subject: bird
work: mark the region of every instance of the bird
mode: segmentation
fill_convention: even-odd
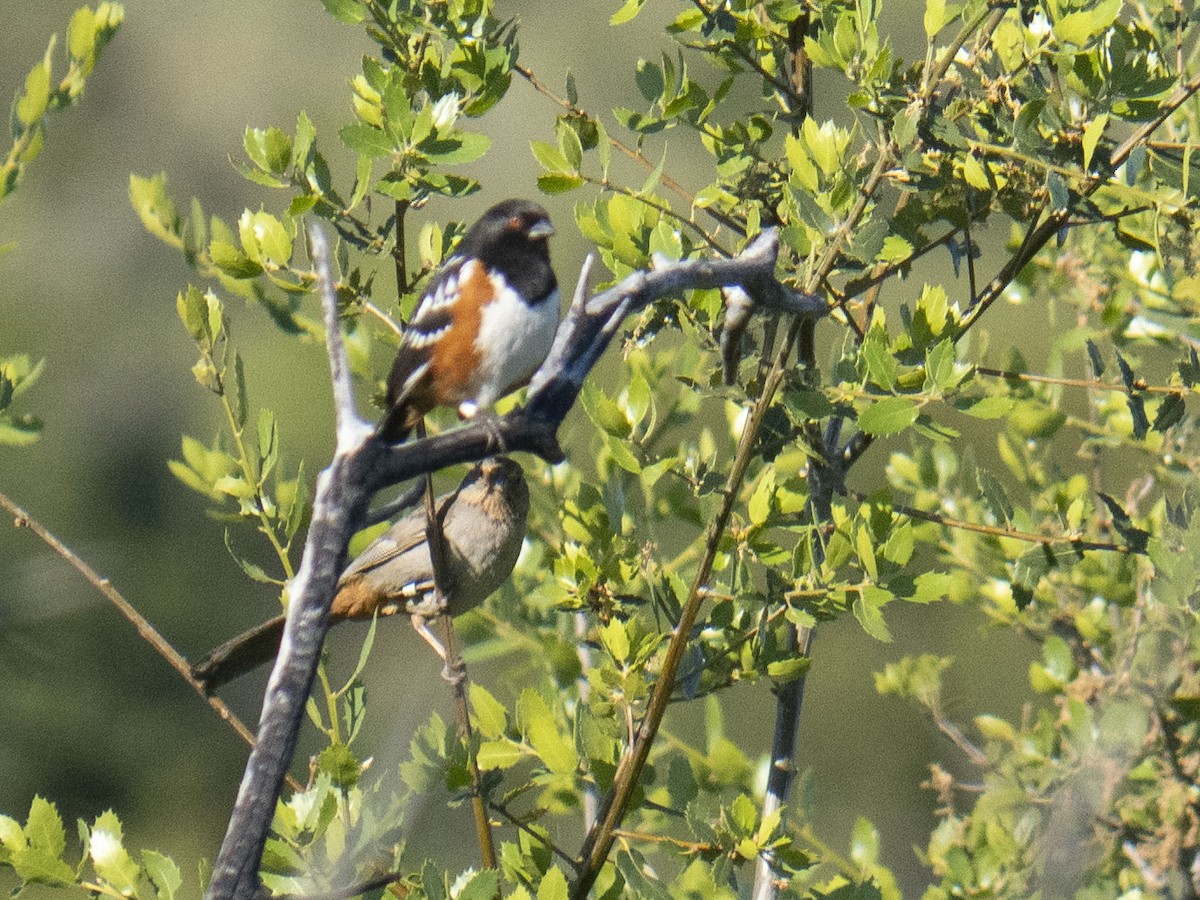
[[[379,437],[394,444],[403,441],[427,412],[438,406],[455,406],[465,419],[527,383],[550,351],[559,322],[560,297],[550,260],[548,238],[555,233],[546,209],[531,200],[508,199],[490,208],[470,227],[458,247],[431,281],[405,330],[387,382],[386,411],[376,431]]]
[[[456,490],[437,498],[435,508],[442,535],[445,582],[436,586],[426,530],[426,512],[423,505],[395,523],[359,554],[341,574],[330,612],[332,623],[407,612],[419,632],[437,650],[440,646],[425,625],[441,614],[456,615],[476,607],[509,577],[522,547],[529,504],[529,490],[520,465],[505,456],[487,458],[471,469]],[[209,694],[222,685],[272,660],[278,653],[286,617],[281,614],[215,648],[190,671]]]

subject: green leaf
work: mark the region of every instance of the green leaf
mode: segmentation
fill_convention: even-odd
[[[867,374],[875,384],[885,391],[893,391],[896,385],[897,371],[896,361],[891,352],[886,335],[881,327],[872,327],[862,345],[861,355]]]
[[[538,888],[537,900],[568,900],[568,882],[563,872],[558,867],[551,867],[544,876]]]
[[[235,351],[233,365],[233,375],[232,379],[226,379],[225,384],[235,425],[240,430],[245,424],[248,412],[247,405],[244,366],[240,353]]]
[[[182,885],[182,877],[179,869],[172,859],[162,854],[152,850],[144,850],[141,855],[142,865],[155,890],[158,900],[173,900],[177,892]]]
[[[61,856],[65,849],[65,830],[55,804],[36,795],[33,799],[25,828],[25,836],[31,848],[46,852],[56,857]]]
[[[855,537],[855,548],[860,564],[867,576],[873,580],[878,580],[878,570],[876,556],[869,528],[864,524],[857,529]]]
[[[574,774],[577,764],[573,741],[559,732],[556,721],[545,701],[534,688],[526,688],[519,697],[517,704],[518,721],[523,734],[550,771],[559,775]]]
[[[987,191],[993,187],[984,163],[972,154],[967,154],[963,162],[963,176],[968,185],[978,190]]]
[[[568,192],[583,186],[585,182],[583,176],[563,173],[545,173],[537,175],[537,182],[539,189],[544,193],[550,195]]]
[[[357,783],[363,772],[363,766],[353,753],[345,744],[339,742],[331,744],[319,753],[317,757],[317,771],[329,776],[332,784],[343,789],[352,787]]]
[[[1052,171],[1047,174],[1047,188],[1050,196],[1051,208],[1057,211],[1066,211],[1070,205],[1070,190],[1065,179],[1057,172]]]
[[[496,769],[507,769],[519,763],[526,756],[518,745],[508,740],[486,740],[481,742],[479,749],[476,755],[476,762],[481,771]]]
[[[619,667],[623,667],[629,658],[630,650],[630,642],[625,623],[620,619],[614,617],[606,624],[600,626],[599,633],[601,641],[605,648]]]
[[[932,334],[938,337],[942,332],[947,321],[948,305],[948,299],[944,288],[940,286],[932,286],[926,285],[918,301],[917,309],[925,312],[925,319]]]
[[[926,36],[931,41],[945,24],[946,18],[945,0],[926,0],[923,22]]]
[[[811,658],[797,656],[773,661],[767,664],[766,670],[767,674],[778,686],[794,680],[802,676],[809,670],[812,662]]]
[[[232,278],[239,279],[253,278],[261,275],[263,270],[260,264],[252,260],[237,247],[225,241],[214,239],[209,246],[209,254],[213,264],[225,274]]]
[[[1152,427],[1154,431],[1164,432],[1182,419],[1186,408],[1184,398],[1181,393],[1170,393],[1159,402]]]
[[[339,137],[348,148],[357,154],[371,158],[387,156],[398,149],[394,141],[381,129],[362,123],[355,123],[343,127],[339,132]]]
[[[771,515],[776,483],[774,467],[767,466],[761,476],[750,498],[747,511],[752,524],[761,525],[767,522]]]
[[[1109,115],[1105,113],[1100,113],[1085,126],[1081,141],[1083,156],[1083,167],[1085,171],[1090,171],[1091,161],[1095,150],[1103,134],[1109,120]]]
[[[1123,0],[1100,0],[1084,10],[1067,14],[1053,23],[1053,31],[1056,37],[1063,42],[1082,48],[1099,41],[1112,25],[1121,7]]]
[[[207,332],[208,320],[208,306],[203,294],[197,287],[189,285],[187,289],[179,293],[177,297],[177,312],[186,329],[193,339],[199,342],[203,339],[206,350],[211,344],[212,335]]]
[[[954,404],[955,408],[964,413],[973,417],[983,419],[994,419],[1006,416],[1012,411],[1016,401],[1009,397],[996,395],[983,397],[960,397],[955,399]]]
[[[500,874],[498,869],[486,869],[479,871],[469,870],[461,874],[455,881],[451,890],[451,896],[457,900],[492,900],[499,894],[498,887]]]
[[[915,403],[903,397],[886,397],[872,404],[860,415],[858,424],[862,431],[875,436],[879,436],[897,433],[912,425],[918,417],[919,409]]]
[[[856,820],[852,832],[850,851],[851,860],[862,869],[867,870],[878,864],[879,844],[879,836],[874,826],[866,819],[861,817]]]
[[[275,416],[270,410],[264,408],[260,411],[257,421],[257,432],[259,463],[259,481],[260,485],[264,483],[267,476],[274,467],[278,459],[279,448],[278,444],[279,440],[278,428]]]
[[[27,446],[36,442],[39,438],[43,429],[42,420],[30,416],[11,417],[7,415],[0,419],[0,445],[15,446]]]
[[[484,738],[497,739],[503,736],[507,727],[507,712],[504,706],[489,692],[475,681],[470,683],[470,702],[475,715],[475,724]]]
[[[130,176],[129,196],[131,204],[137,213],[145,229],[152,235],[174,247],[182,248],[182,239],[180,221],[173,202],[166,192],[166,175],[161,173],[149,179],[141,178],[135,175]]]
[[[879,261],[892,264],[901,262],[912,256],[913,250],[912,244],[903,237],[896,235],[890,235],[885,238],[881,249],[875,258]]]
[[[431,160],[442,165],[460,165],[475,161],[485,155],[491,144],[490,138],[484,134],[468,132],[456,132],[452,137],[424,142],[420,148]]]
[[[50,68],[47,61],[34,66],[26,76],[24,93],[17,102],[15,110],[18,121],[27,127],[35,124],[46,114],[50,96]]]
[[[580,400],[585,412],[595,425],[604,432],[618,438],[625,439],[631,434],[632,428],[623,410],[589,379],[585,381],[580,393]]]
[[[544,141],[531,141],[530,146],[536,160],[548,173],[572,173],[576,171],[559,148]]]
[[[363,21],[367,14],[365,4],[360,0],[321,0],[322,4],[328,13],[339,21],[348,24],[357,24]]]
[[[865,585],[858,592],[852,606],[853,613],[862,627],[869,635],[882,642],[890,642],[892,638],[881,611],[882,607],[895,598],[891,591],[872,585]]]
[[[645,4],[646,0],[625,0],[625,2],[619,10],[611,16],[609,24],[614,26],[626,23],[633,20],[638,15]]]
[[[141,870],[123,845],[121,831],[111,829],[111,822],[102,823],[99,819],[91,830],[88,846],[88,852],[98,876],[116,891],[125,894],[134,894]]]
[[[925,365],[925,390],[935,390],[939,393],[949,391],[956,387],[970,369],[956,366],[954,342],[947,338],[939,342],[926,350]]]
[[[989,472],[980,468],[976,473],[977,484],[980,491],[981,498],[985,505],[999,522],[1006,524],[1010,523],[1014,515],[1014,508],[1003,487],[997,478]]]
[[[560,149],[569,166],[569,171],[578,172],[582,164],[583,158],[583,147],[579,135],[567,120],[561,120],[556,128]]]
[[[97,36],[97,23],[95,14],[89,7],[81,7],[72,16],[67,33],[68,37],[67,44],[69,54],[73,58],[81,61],[89,59],[95,51]]]
[[[248,128],[244,134],[243,145],[248,158],[262,171],[278,176],[284,174],[291,163],[293,153],[292,138],[279,128],[260,129]]]
[[[1049,572],[1054,562],[1050,549],[1042,545],[1037,545],[1024,552],[1013,564],[1011,583],[1014,599],[1019,609],[1025,609],[1033,600],[1035,591],[1043,576]]]

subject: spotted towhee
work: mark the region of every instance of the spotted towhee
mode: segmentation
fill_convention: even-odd
[[[453,404],[465,418],[527,383],[549,352],[559,320],[559,293],[549,257],[548,239],[554,232],[546,211],[534,202],[512,198],[491,208],[469,229],[455,253],[432,279],[402,338],[387,384],[387,411],[377,430],[383,440],[401,442],[431,408]]]
[[[476,465],[455,491],[437,499],[436,508],[443,535],[445,582],[441,586],[446,608],[438,607],[429,548],[426,538],[426,514],[423,505],[374,540],[342,573],[330,613],[333,622],[407,612],[428,641],[431,637],[422,628],[424,621],[444,613],[456,615],[475,607],[500,586],[511,572],[521,549],[529,503],[528,487],[519,464],[505,457],[492,457]],[[285,623],[282,614],[217,647],[191,670],[208,692],[276,657]]]

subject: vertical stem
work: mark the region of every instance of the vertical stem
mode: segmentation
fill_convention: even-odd
[[[396,283],[398,295],[408,290],[408,275],[406,259],[406,227],[405,218],[410,205],[408,200],[396,200],[395,205],[396,224],[395,229],[395,243],[392,253],[394,260],[396,275]]]
[[[452,689],[459,737],[464,744],[471,787],[471,803],[482,863],[485,868],[497,868],[497,862],[491,828],[482,794],[482,781],[472,743],[472,733],[467,692],[468,679],[465,665],[459,652],[450,615],[447,611],[441,618],[444,636],[445,676]],[[429,547],[434,579],[434,589],[441,608],[447,609],[445,589],[458,590],[453,581],[447,582],[446,555],[442,524],[437,514],[431,473],[426,473],[425,480],[426,539]],[[418,440],[425,437],[425,425],[422,419],[417,425],[416,436]]]
[[[581,674],[578,690],[578,702],[585,705],[588,701],[590,696],[590,684],[586,676],[593,664],[591,650],[585,640],[587,632],[587,615],[579,610],[574,616],[574,628],[576,643],[576,653],[581,665]],[[597,784],[589,780],[583,784],[583,823],[585,834],[595,827],[598,817],[600,799]]]
[[[459,735],[466,749],[468,771],[471,784],[471,803],[482,866],[493,870],[498,865],[493,836],[482,789],[482,780],[472,742],[472,733],[468,695],[469,678],[459,652],[451,617],[445,614],[442,618],[444,648],[446,652],[446,664],[453,695]]]
[[[800,714],[803,703],[806,676],[802,675],[782,686],[777,693],[777,712],[770,759],[770,767],[761,817],[765,819],[782,809],[788,798],[796,767],[795,760]],[[778,887],[772,876],[774,854],[768,851],[760,854],[756,861],[754,885],[751,896],[755,900],[771,900],[778,895]],[[810,627],[789,627],[785,639],[786,647],[793,655],[809,656],[814,630]]]

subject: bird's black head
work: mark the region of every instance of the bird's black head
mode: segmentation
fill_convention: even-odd
[[[509,199],[490,208],[468,231],[457,251],[460,255],[475,257],[491,265],[517,254],[531,253],[548,259],[547,238],[555,232],[547,212],[539,203],[523,199]]]

